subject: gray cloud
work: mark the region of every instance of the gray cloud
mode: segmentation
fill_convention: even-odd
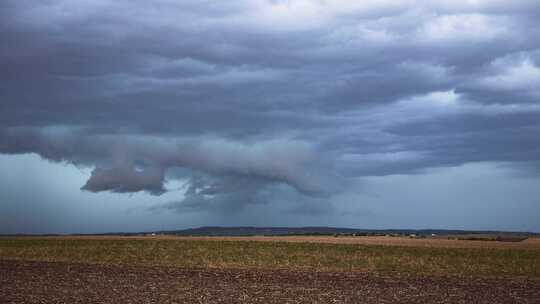
[[[83,3],[56,0],[40,3],[7,0],[0,3],[0,84],[0,153],[13,154],[36,153],[45,159],[92,167],[92,174],[82,189],[90,191],[134,192],[143,191],[161,195],[170,180],[189,180],[181,208],[197,205],[233,205],[237,202],[268,201],[266,190],[284,184],[310,199],[323,199],[348,185],[348,179],[364,176],[423,172],[426,168],[458,165],[471,162],[501,162],[537,168],[539,145],[540,28],[537,21],[540,11],[539,1],[376,1],[327,3],[323,1],[240,1],[208,4],[197,1],[147,3],[143,1],[103,1]],[[173,173],[178,167],[190,171],[181,177]]]
[[[322,162],[316,158],[312,147],[308,144],[299,141],[283,140],[258,141],[253,143],[245,143],[213,138],[195,138],[179,140],[150,137],[119,135],[91,135],[71,132],[63,129],[55,129],[42,131],[14,129],[2,132],[0,139],[0,152],[14,154],[34,152],[47,159],[88,166],[92,165],[96,166],[87,182],[81,189],[96,192],[102,191],[127,192],[147,191],[154,194],[160,194],[165,191],[164,186],[166,171],[177,167],[190,169],[226,178],[221,184],[211,183],[201,193],[230,191],[241,188],[239,182],[243,180],[246,187],[252,184],[246,182],[246,178],[256,179],[261,183],[285,183],[306,194],[324,193],[330,184],[325,181]],[[202,180],[198,180],[192,187],[199,187]]]

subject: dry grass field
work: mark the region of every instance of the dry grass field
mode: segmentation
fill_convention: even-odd
[[[417,247],[444,248],[487,248],[510,249],[540,249],[540,237],[534,237],[518,242],[485,241],[449,239],[445,236],[422,238],[412,238],[404,236],[399,237],[381,236],[341,236],[337,237],[329,236],[229,236],[225,237],[203,236],[177,236],[167,235],[145,236],[120,236],[108,235],[106,236],[58,236],[36,237],[27,237],[15,238],[5,237],[0,239],[30,239],[75,240],[193,240],[216,241],[242,241],[275,242],[312,243],[345,244],[368,245],[394,246]]]
[[[209,240],[250,241],[279,242],[321,243],[340,244],[375,245],[390,246],[424,247],[443,248],[497,248],[520,249],[540,249],[540,238],[529,238],[521,242],[474,241],[468,240],[460,240],[444,238],[420,238],[400,237],[378,236],[356,236],[358,237],[344,236],[337,237],[329,236],[259,236],[237,237],[180,237],[156,236],[153,238],[165,238],[194,240]]]
[[[175,237],[164,236],[145,237],[48,237],[0,238],[0,303],[205,303],[507,303],[540,303],[540,248],[538,238],[512,243],[489,241],[461,241],[441,239],[415,239],[391,237]]]

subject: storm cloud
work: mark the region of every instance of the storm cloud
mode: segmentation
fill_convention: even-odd
[[[91,175],[81,189],[92,192],[130,193],[144,191],[158,196],[168,191],[167,183],[174,180],[185,184],[182,196],[165,208],[180,210],[213,205],[238,206],[293,198],[327,211],[322,201],[346,191],[356,178],[419,173],[432,168],[454,167],[470,163],[492,162],[538,174],[540,154],[540,7],[539,1],[318,1],[314,0],[206,2],[196,1],[36,1],[6,0],[0,4],[0,154],[37,154],[46,160],[90,168]]]

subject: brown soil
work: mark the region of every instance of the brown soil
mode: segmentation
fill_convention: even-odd
[[[73,263],[14,261],[0,260],[0,303],[540,303],[540,280],[524,278],[497,278],[407,275],[403,274],[303,272],[280,270],[193,269],[79,264]]]

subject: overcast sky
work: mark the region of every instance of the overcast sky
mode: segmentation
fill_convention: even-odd
[[[136,1],[132,0],[48,1],[4,0],[0,2],[0,233],[66,233],[173,229],[207,225],[300,226],[310,225],[367,228],[433,228],[523,230],[540,232],[540,1],[473,0],[405,1],[376,0],[360,1],[338,0]]]

